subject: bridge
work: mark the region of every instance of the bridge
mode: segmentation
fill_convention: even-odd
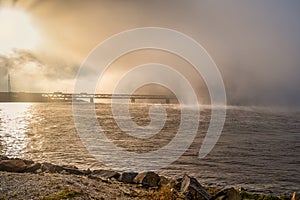
[[[126,94],[101,94],[79,93],[75,94],[71,93],[64,93],[60,92],[48,93],[37,93],[15,92],[0,92],[0,102],[61,102],[82,101],[82,98],[83,99],[93,103],[95,99],[127,99],[131,101],[131,103],[135,103],[137,99],[138,100],[164,100],[166,104],[177,101],[177,100],[176,96],[172,95],[150,95],[144,94],[146,95],[136,94],[132,95]]]

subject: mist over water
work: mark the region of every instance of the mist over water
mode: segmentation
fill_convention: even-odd
[[[175,162],[159,171],[163,175],[179,177],[186,173],[196,177],[205,185],[217,186],[221,187],[228,186],[243,187],[252,191],[279,194],[291,193],[300,189],[300,173],[299,169],[300,159],[300,110],[275,110],[258,107],[246,107],[228,106],[226,122],[221,137],[211,153],[203,159],[198,158],[199,149],[208,127],[211,113],[209,106],[202,106],[198,133],[189,149]],[[88,153],[77,134],[74,125],[72,113],[72,104],[62,104],[42,103],[40,104],[17,104],[13,112],[6,109],[7,104],[0,104],[0,144],[1,154],[13,157],[22,157],[41,162],[51,162],[57,164],[72,164],[84,169],[108,168]],[[139,139],[128,135],[120,130],[112,116],[110,104],[96,104],[97,118],[107,137],[116,145],[124,150],[142,153],[156,150],[168,144],[175,135],[180,122],[180,108],[177,104],[162,105],[168,113],[164,128],[157,134],[148,139]],[[145,103],[130,104],[130,111],[133,121],[142,126],[147,126],[150,122],[148,111],[151,104]],[[19,126],[15,126],[13,131],[8,124],[22,122]],[[86,132],[91,131],[87,126]]]
[[[229,105],[268,105],[290,106],[299,105],[300,99],[299,79],[300,73],[299,61],[300,44],[299,1],[279,1],[267,0],[263,2],[258,0],[250,1],[243,1],[231,0],[226,2],[193,0],[185,2],[179,0],[153,1],[149,2],[145,0],[124,2],[120,0],[113,1],[49,1],[30,0],[26,1],[8,1],[8,5],[25,10],[29,13],[39,30],[44,34],[40,48],[29,51],[21,49],[15,56],[0,55],[0,91],[7,91],[7,70],[12,69],[11,78],[14,91],[72,91],[74,80],[80,65],[92,49],[98,44],[113,35],[128,29],[144,27],[161,27],[173,29],[188,35],[201,44],[209,53],[217,65],[223,77],[226,89]],[[139,64],[150,62],[159,61],[186,72],[190,81],[198,94],[205,92],[205,84],[193,75],[192,67],[174,56],[157,55],[146,52],[144,56],[140,54],[134,57],[126,55],[118,65],[112,66],[112,70],[106,74],[108,92],[111,92],[110,85],[115,84],[116,77],[129,70],[128,63],[132,67],[136,66],[134,60]],[[37,69],[29,72],[24,66],[29,63]],[[22,81],[29,75],[35,81]],[[5,5],[4,1],[0,1],[0,6]],[[63,84],[67,88],[60,88]],[[34,82],[40,84],[30,84]]]

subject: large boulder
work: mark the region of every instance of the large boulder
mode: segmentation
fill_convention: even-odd
[[[212,197],[198,181],[194,178],[187,175],[184,175],[183,179],[181,181],[181,186],[180,191],[184,194],[190,199],[203,199],[208,200]]]
[[[121,182],[128,183],[134,183],[134,179],[138,174],[139,173],[131,172],[125,172],[123,173],[122,173],[120,177],[117,179]]]
[[[159,185],[160,179],[159,175],[153,172],[142,172],[144,173],[140,173],[134,178],[134,182],[140,184],[141,184],[145,187],[158,187]]]
[[[0,163],[0,171],[17,172],[36,172],[39,168],[40,170],[41,164],[33,162],[33,161],[28,160],[24,160],[16,158],[17,159],[12,159],[6,158],[8,159],[1,160]]]
[[[10,159],[12,160],[1,160],[0,163],[0,171],[15,172],[24,172],[27,167],[27,164],[22,160],[14,159]]]

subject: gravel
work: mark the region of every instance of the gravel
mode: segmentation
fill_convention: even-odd
[[[31,199],[53,199],[51,200],[60,199],[147,199],[148,190],[140,187],[139,185],[125,184],[113,179],[108,179],[106,180],[96,176],[82,176],[65,174],[55,173],[22,173],[0,172],[0,200],[5,199],[18,199],[22,200]]]

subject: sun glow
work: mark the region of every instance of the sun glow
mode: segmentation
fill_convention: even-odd
[[[8,53],[12,51],[10,50],[17,49],[32,49],[36,47],[39,40],[39,35],[38,31],[32,22],[31,17],[27,13],[22,10],[16,8],[8,7],[0,7],[0,53]]]

